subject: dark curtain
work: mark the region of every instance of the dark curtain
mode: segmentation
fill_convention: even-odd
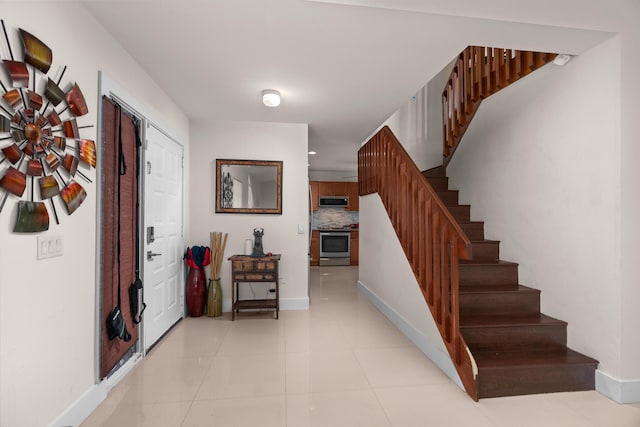
[[[122,358],[137,342],[139,327],[133,323],[129,303],[128,289],[135,279],[135,256],[136,198],[138,187],[138,178],[136,174],[137,149],[135,137],[134,122],[130,116],[122,111],[122,142],[127,174],[120,176],[118,171],[119,159],[118,125],[120,112],[112,100],[103,97],[103,114],[102,169],[100,177],[102,185],[102,223],[99,228],[102,236],[101,261],[102,283],[100,357],[100,377],[104,378]],[[126,342],[118,338],[108,340],[105,320],[117,304],[118,280],[117,243],[120,238],[121,309],[129,332],[132,336],[131,341]],[[120,202],[118,205],[118,179],[120,179]],[[120,222],[120,236],[118,236],[118,218]]]

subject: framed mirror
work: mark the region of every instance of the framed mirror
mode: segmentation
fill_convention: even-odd
[[[221,159],[216,159],[216,197],[215,209],[216,213],[246,213],[269,214],[282,214],[282,161],[237,160]]]

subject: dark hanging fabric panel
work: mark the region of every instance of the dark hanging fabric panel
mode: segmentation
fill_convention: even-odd
[[[103,97],[103,112],[102,171],[100,177],[102,185],[102,223],[100,229],[102,237],[101,262],[102,284],[101,313],[100,326],[101,330],[100,345],[100,377],[104,378],[116,365],[130,348],[134,346],[138,339],[139,328],[132,320],[129,305],[128,287],[135,281],[135,255],[136,195],[138,187],[138,178],[136,174],[136,144],[133,118],[122,112],[122,141],[126,171],[125,175],[119,177],[118,121],[119,111],[110,99]],[[118,230],[118,178],[121,178],[120,217],[120,262],[121,284],[121,308],[126,324],[127,329],[132,336],[131,341],[126,342],[118,338],[109,341],[105,324],[107,317],[117,304],[118,278],[117,248]]]

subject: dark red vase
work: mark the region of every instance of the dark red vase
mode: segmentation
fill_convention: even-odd
[[[188,314],[192,317],[199,317],[203,315],[206,301],[206,278],[203,266],[196,268],[190,268],[187,278],[186,285],[186,299]]]

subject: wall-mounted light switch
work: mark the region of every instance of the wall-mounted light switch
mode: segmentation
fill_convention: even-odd
[[[37,240],[37,259],[41,259],[48,258],[48,243],[46,238],[38,235]]]
[[[37,258],[38,260],[55,257],[62,256],[63,253],[62,236],[37,236]]]
[[[304,234],[304,225],[302,224],[298,224],[298,234]]]

